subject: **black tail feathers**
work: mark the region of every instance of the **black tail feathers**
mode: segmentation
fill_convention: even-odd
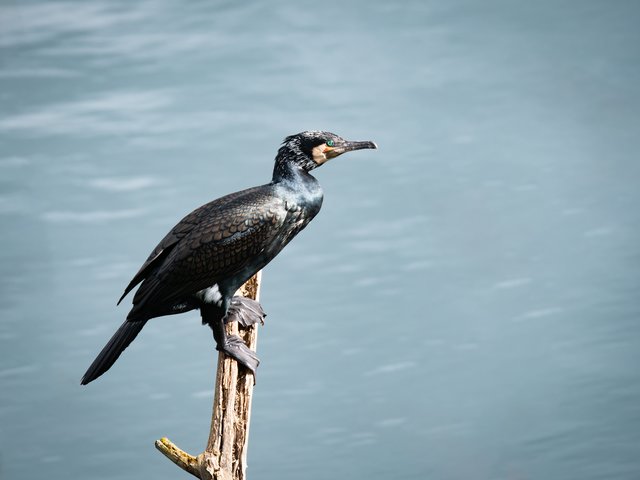
[[[85,373],[81,381],[81,385],[86,385],[97,378],[110,369],[121,354],[135,338],[144,326],[147,321],[125,321],[119,328],[102,350]]]

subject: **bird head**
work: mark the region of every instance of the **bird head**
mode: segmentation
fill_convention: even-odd
[[[369,141],[348,141],[333,133],[324,131],[305,131],[285,138],[281,147],[278,153],[277,161],[281,159],[287,161],[296,163],[302,169],[309,171],[346,152],[362,149],[376,149],[377,145],[373,142]]]

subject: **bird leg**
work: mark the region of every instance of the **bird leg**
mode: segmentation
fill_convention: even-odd
[[[260,303],[254,300],[241,296],[234,296],[230,301],[229,306],[225,320],[225,324],[230,322],[237,321],[241,326],[246,328],[259,322],[263,326],[266,315]]]
[[[212,305],[203,305],[201,308],[201,314],[203,319],[203,323],[207,323],[211,327],[216,344],[216,350],[223,352],[251,371],[255,377],[256,370],[259,364],[259,360],[255,352],[250,349],[238,335],[228,335],[225,328],[225,317],[222,309]]]

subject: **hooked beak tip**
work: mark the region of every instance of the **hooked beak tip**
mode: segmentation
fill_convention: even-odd
[[[376,143],[372,141],[359,141],[357,142],[348,142],[348,145],[347,150],[373,149],[377,149],[378,148]]]

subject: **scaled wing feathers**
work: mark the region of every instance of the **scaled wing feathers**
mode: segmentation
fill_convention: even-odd
[[[189,215],[185,220],[194,214],[198,221],[191,224],[189,230],[180,232],[181,236],[168,250],[163,250],[148,260],[134,280],[145,279],[133,298],[134,307],[129,318],[148,318],[157,314],[157,309],[166,307],[239,272],[273,243],[281,229],[287,214],[283,201],[261,188],[244,190],[243,195],[216,205],[214,201]]]

